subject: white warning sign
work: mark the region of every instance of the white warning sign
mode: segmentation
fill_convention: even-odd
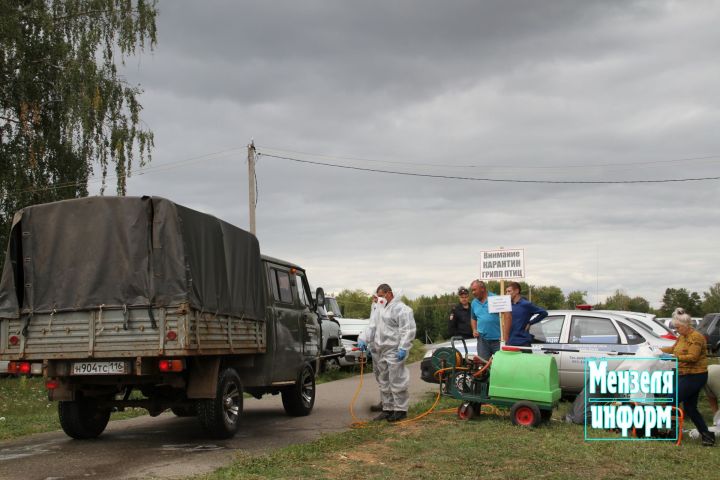
[[[503,249],[497,250],[481,251],[480,280],[506,280],[521,279],[525,278],[524,249]]]

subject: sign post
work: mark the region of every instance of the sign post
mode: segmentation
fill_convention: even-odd
[[[500,281],[500,296],[505,297],[510,297],[505,295],[505,280],[525,279],[525,272],[524,249],[499,249],[481,251],[480,280],[485,281],[493,280]],[[492,313],[500,313],[501,343],[506,341],[503,325],[503,318],[511,315],[507,313],[512,311],[510,302],[509,309],[490,311]],[[507,308],[506,304],[503,308]]]

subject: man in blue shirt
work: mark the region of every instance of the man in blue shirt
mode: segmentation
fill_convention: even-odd
[[[500,323],[498,313],[489,313],[488,308],[488,295],[494,296],[495,294],[487,292],[486,284],[479,280],[474,280],[471,285],[471,289],[475,297],[471,304],[471,324],[473,336],[477,338],[477,355],[487,361],[500,347]]]
[[[506,344],[513,346],[531,346],[531,342],[533,337],[528,331],[530,326],[539,322],[547,316],[548,312],[540,307],[521,297],[521,285],[517,282],[510,282],[506,290],[506,294],[511,296],[512,308],[512,318],[509,335]]]

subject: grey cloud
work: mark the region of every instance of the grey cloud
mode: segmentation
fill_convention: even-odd
[[[720,175],[717,158],[633,165],[720,154],[717,126],[720,119],[718,3],[711,2],[357,2],[350,4],[318,0],[310,2],[160,2],[159,45],[154,54],[128,60],[124,73],[129,82],[144,85],[143,118],[157,135],[153,166],[234,148],[238,149],[208,160],[137,176],[130,180],[130,193],[162,195],[240,225],[247,226],[247,184],[244,146],[253,136],[261,152],[273,148],[312,153],[289,155],[325,162],[393,170],[476,177],[558,180],[654,179]],[[310,269],[313,282],[336,291],[346,287],[370,290],[384,280],[412,295],[451,291],[477,276],[479,250],[501,246],[526,248],[531,284],[556,284],[567,290],[588,290],[593,301],[597,284],[601,300],[617,287],[657,303],[665,287],[678,286],[701,290],[717,280],[719,217],[714,200],[720,192],[720,182],[624,186],[506,184],[405,177],[335,169],[261,157],[258,164],[258,233],[264,252],[296,261]]]

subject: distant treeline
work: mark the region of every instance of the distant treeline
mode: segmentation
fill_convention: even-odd
[[[684,288],[666,288],[662,305],[659,309],[653,309],[644,297],[632,297],[619,289],[603,303],[593,305],[594,309],[622,310],[656,314],[659,317],[670,317],[675,307],[683,307],[692,317],[700,317],[707,313],[720,312],[720,282],[709,287],[704,293],[692,292]],[[451,309],[459,300],[455,292],[429,296],[424,295],[414,299],[403,297],[403,301],[413,309],[417,327],[417,338],[434,342],[448,337],[448,316]],[[547,309],[573,309],[578,305],[587,304],[588,291],[571,291],[566,296],[558,286],[536,286],[521,282],[523,295],[534,303]],[[339,293],[336,297],[345,317],[354,318],[368,318],[370,314],[371,293],[360,290],[352,290],[346,289]],[[489,292],[500,293],[500,283],[496,281],[486,282]]]

